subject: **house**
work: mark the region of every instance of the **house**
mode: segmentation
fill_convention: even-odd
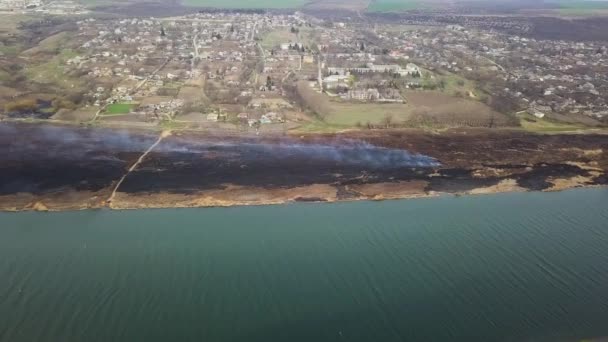
[[[260,123],[263,124],[271,124],[272,122],[272,120],[268,117],[266,115],[262,115],[260,119]]]
[[[535,101],[531,103],[529,108],[528,109],[528,113],[540,119],[544,118],[547,115],[545,114],[552,111],[552,110],[550,106],[539,105]]]
[[[310,55],[307,55],[303,56],[302,62],[306,64],[310,64],[314,63],[314,56]]]
[[[211,114],[207,114],[207,121],[213,122],[217,122],[218,120],[219,115],[216,113],[209,113]]]
[[[280,119],[279,114],[278,114],[275,112],[269,112],[261,116],[260,121],[261,124],[271,124],[269,123],[280,121]]]
[[[420,75],[421,73],[421,72],[420,68],[416,65],[412,63],[408,63],[406,66],[405,70],[402,71],[409,75]]]

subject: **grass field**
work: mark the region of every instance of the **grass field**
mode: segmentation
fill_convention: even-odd
[[[133,104],[125,103],[115,103],[117,104],[112,104],[107,107],[105,111],[105,115],[117,115],[126,114],[130,113],[130,112],[134,105]]]
[[[608,9],[608,1],[588,0],[558,0],[554,1],[551,1],[547,3],[558,5],[557,6],[564,9],[577,9],[581,10],[588,9],[586,10],[601,9]]]
[[[110,5],[124,5],[126,1],[128,4],[128,1],[120,0],[80,0],[81,3],[86,6],[89,7],[105,6]]]
[[[350,126],[335,125],[325,122],[317,120],[313,120],[315,121],[308,122],[292,130],[291,129],[292,133],[336,133],[354,128]]]
[[[258,0],[254,1],[250,0],[225,0],[221,1],[213,0],[182,0],[183,6],[200,7],[225,8],[260,9],[267,9],[300,8],[308,2],[308,0]]]
[[[328,125],[330,129],[341,128],[367,127],[369,123],[373,126],[381,126],[387,124],[389,119],[391,125],[406,125],[410,127],[442,128],[449,127],[486,127],[492,122],[495,127],[504,127],[510,125],[510,120],[508,116],[493,111],[487,105],[469,98],[455,97],[439,91],[406,91],[404,95],[408,102],[404,104],[394,103],[364,103],[332,101],[329,113],[324,116],[324,123]],[[309,129],[321,128],[317,125]]]
[[[558,15],[573,17],[579,17],[600,16],[608,16],[608,9],[596,9],[576,8],[562,8],[557,10]]]
[[[355,126],[358,124],[364,125],[368,122],[372,124],[381,124],[386,116],[391,116],[395,122],[402,122],[409,118],[412,108],[404,104],[389,104],[367,103],[356,103],[332,102],[332,112],[324,119],[328,124],[342,126]]]
[[[53,115],[52,119],[57,120],[67,121],[84,122],[90,121],[94,118],[97,111],[97,107],[87,107],[71,111],[69,110],[61,110],[54,115]]]
[[[487,96],[477,85],[476,83],[472,81],[455,74],[447,72],[441,75],[436,75],[434,80],[423,79],[423,83],[440,85],[439,90],[443,93],[451,96],[471,98],[473,99],[480,100]]]
[[[32,81],[45,84],[54,84],[63,88],[73,88],[81,86],[83,80],[81,79],[68,77],[64,72],[65,66],[65,61],[78,55],[72,50],[66,49],[46,62],[29,67],[26,71],[26,76]]]
[[[11,75],[7,72],[3,70],[0,70],[0,82],[6,82],[10,80]]]
[[[14,33],[18,31],[18,27],[21,22],[29,20],[34,17],[29,15],[15,14],[6,14],[2,13],[0,16],[0,33]]]
[[[569,132],[583,130],[589,128],[583,125],[579,124],[562,123],[546,119],[541,119],[529,114],[525,113],[518,114],[522,128],[528,131],[540,133],[552,133]]]
[[[283,29],[271,31],[263,35],[262,39],[261,44],[265,49],[269,49],[277,46],[283,43],[294,42],[294,44],[297,40],[297,35],[290,32],[290,29]]]
[[[375,12],[396,12],[412,10],[419,9],[423,9],[432,7],[430,4],[420,0],[373,0],[368,8],[368,11]]]
[[[1,53],[6,56],[10,57],[14,57],[18,55],[20,53],[21,47],[19,46],[10,46],[0,45],[0,53]]]
[[[554,5],[558,7],[557,12],[562,15],[573,16],[607,15],[608,11],[608,1],[579,0],[554,0],[547,3]]]

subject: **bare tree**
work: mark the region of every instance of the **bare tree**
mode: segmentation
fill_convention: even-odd
[[[302,106],[314,112],[320,119],[324,119],[331,111],[331,106],[328,99],[322,94],[316,92],[309,86],[308,82],[304,81],[299,81],[296,87],[296,92]]]
[[[388,114],[384,116],[382,120],[382,124],[383,124],[385,128],[391,128],[393,124],[394,120],[394,117],[390,114]]]

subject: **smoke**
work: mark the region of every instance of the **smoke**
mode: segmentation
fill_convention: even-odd
[[[183,153],[200,154],[213,158],[220,156],[227,159],[231,156],[240,162],[248,162],[290,159],[299,160],[303,162],[321,162],[347,166],[357,166],[375,169],[396,168],[435,168],[441,165],[437,160],[431,157],[398,149],[393,149],[376,146],[363,141],[349,140],[337,140],[326,143],[302,143],[284,139],[280,141],[271,143],[263,142],[212,142],[194,143],[186,145],[165,144],[160,146],[156,151],[167,153]]]
[[[278,163],[286,159],[298,163],[315,163],[332,164],[338,166],[354,166],[373,169],[410,168],[432,168],[439,167],[440,163],[432,157],[408,152],[404,150],[379,147],[363,141],[344,139],[337,139],[326,141],[303,142],[286,138],[270,141],[248,140],[236,140],[224,141],[214,137],[203,141],[185,138],[170,138],[163,141],[153,152],[160,153],[180,153],[198,155],[202,158],[220,159],[227,162],[244,163]],[[144,153],[157,139],[157,133],[134,134],[126,130],[94,129],[78,129],[71,127],[36,125],[24,125],[20,126],[0,124],[0,152],[5,160],[43,160],[54,159],[83,161],[92,160],[118,163],[122,162],[117,153]]]
[[[156,138],[154,135],[140,134],[134,134],[126,130],[92,129],[81,129],[70,127],[42,125],[0,124],[0,153],[3,160],[20,160],[18,161],[51,159],[72,160],[96,160],[119,161],[107,154],[127,152],[138,153],[148,148]]]

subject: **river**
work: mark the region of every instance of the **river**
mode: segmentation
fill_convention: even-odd
[[[0,213],[0,342],[187,341],[318,341],[567,341],[608,336],[608,189],[586,189],[554,193],[520,193],[470,197],[448,197],[416,200],[322,204],[301,204],[262,207],[123,211],[106,210],[56,213]]]

